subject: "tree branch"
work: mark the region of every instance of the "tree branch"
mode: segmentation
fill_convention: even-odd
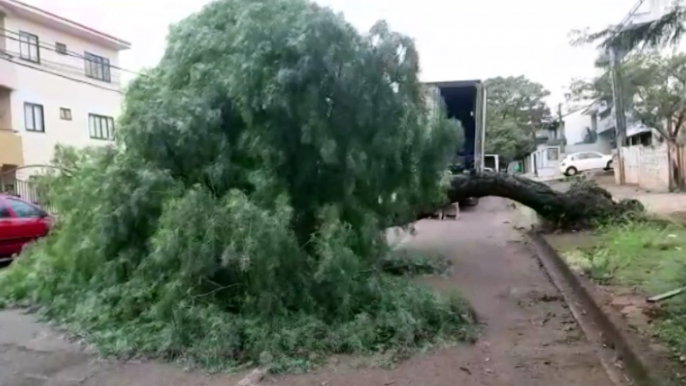
[[[560,192],[543,183],[517,176],[499,173],[483,173],[471,175],[457,175],[452,178],[448,194],[449,202],[461,202],[471,197],[477,197],[496,196],[510,199],[529,207],[535,211],[543,218],[561,227],[583,227],[599,220],[605,220],[643,209],[642,205],[636,200],[626,200],[618,203],[614,201],[609,193],[592,182],[584,180],[580,180],[574,183],[567,192]],[[424,213],[420,218],[428,217],[433,213]]]

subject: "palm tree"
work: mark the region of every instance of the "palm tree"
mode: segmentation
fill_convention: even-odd
[[[579,41],[587,43],[601,41],[600,47],[608,50],[613,49],[617,52],[627,53],[637,48],[658,48],[677,44],[680,40],[686,31],[686,8],[680,3],[676,3],[670,11],[658,19],[649,22],[633,24],[620,28],[613,26],[601,31],[584,36]]]

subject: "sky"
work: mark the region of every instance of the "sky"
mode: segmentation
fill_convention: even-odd
[[[437,81],[481,79],[498,76],[525,76],[544,85],[552,93],[548,101],[553,106],[564,101],[564,93],[572,78],[588,78],[595,74],[593,63],[598,53],[593,46],[575,47],[570,45],[569,32],[574,29],[590,28],[596,30],[619,22],[629,11],[637,0],[330,0],[315,0],[321,4],[343,13],[346,19],[363,33],[378,20],[385,19],[391,28],[414,38],[420,54],[421,79],[425,81]],[[135,71],[155,65],[163,55],[168,26],[201,9],[208,0],[23,0],[28,3],[131,42],[132,48],[121,53],[120,66]]]

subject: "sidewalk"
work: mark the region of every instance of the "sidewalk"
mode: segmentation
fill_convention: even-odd
[[[616,200],[629,199],[637,199],[645,206],[647,211],[659,215],[676,215],[682,217],[686,217],[686,193],[655,193],[647,191],[631,185],[616,185],[613,176],[601,176],[596,179],[596,182],[611,193]]]
[[[613,175],[605,173],[606,174],[597,174],[589,178],[594,181],[601,187],[607,190],[613,197],[617,201],[625,199],[637,199],[643,204],[648,212],[662,216],[677,216],[686,218],[686,193],[657,193],[644,190],[633,185],[616,185]],[[571,182],[558,179],[550,179],[552,180],[541,181],[550,185],[553,189],[564,192],[569,188]]]
[[[616,200],[628,199],[632,198],[640,201],[645,206],[647,211],[659,215],[675,215],[683,217],[686,216],[686,194],[682,193],[655,193],[647,192],[631,186],[609,186],[601,185],[611,193]]]

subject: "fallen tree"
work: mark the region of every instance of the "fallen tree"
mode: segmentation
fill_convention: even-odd
[[[447,194],[449,202],[461,202],[471,197],[480,198],[490,196],[496,196],[510,199],[531,208],[540,216],[555,226],[566,228],[573,227],[586,227],[596,222],[609,221],[643,211],[643,206],[639,201],[631,199],[615,201],[610,193],[590,180],[578,179],[572,182],[568,190],[564,192],[555,190],[545,183],[535,181],[524,177],[500,173],[483,173],[477,174],[452,176]],[[428,217],[429,213],[424,213],[418,217]]]

